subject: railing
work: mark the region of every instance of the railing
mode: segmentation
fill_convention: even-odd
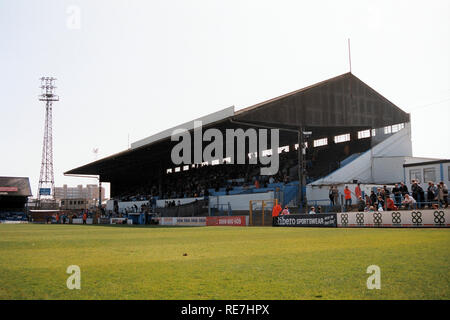
[[[163,217],[180,217],[197,216],[201,216],[206,214],[206,209],[203,208],[207,205],[207,200],[199,200],[190,203],[178,205],[174,207],[157,208],[155,211],[159,213]]]
[[[282,204],[285,205],[286,205],[292,201],[292,200],[297,198],[298,194],[298,190],[299,186],[297,185],[285,185],[282,190],[283,191],[283,195]]]
[[[332,210],[338,205],[332,205],[330,199],[320,199],[316,200],[308,200],[308,207],[309,209],[314,206],[317,213],[319,213],[318,208],[319,206],[320,208],[320,213],[326,213],[335,211],[337,210]],[[306,211],[309,212],[309,210]]]
[[[209,215],[212,216],[222,216],[226,215],[230,216],[232,215],[232,211],[230,203],[229,202],[226,204],[211,204],[209,208],[210,210]]]
[[[397,196],[391,193],[389,194],[390,198],[394,201],[394,205],[399,209],[396,210],[421,209],[432,208],[437,205],[438,208],[448,207],[448,196],[446,201],[444,200],[439,200],[423,201],[428,198],[428,192],[424,192],[424,200],[418,193],[417,197],[416,202],[407,206],[403,202],[405,198],[404,195],[399,195]],[[326,203],[329,205],[323,205],[321,204],[321,208],[327,208],[324,210],[328,210],[333,207],[340,207],[342,213],[348,211],[348,207],[345,203],[344,196],[339,192],[338,203],[333,206],[331,200],[327,199],[312,200],[308,200],[308,205],[317,207],[320,203]],[[384,205],[383,210],[386,211],[391,210],[387,208],[387,203],[384,199]],[[363,201],[365,201],[365,194],[363,191],[362,194]],[[414,199],[414,197],[412,197],[412,193],[408,193],[409,196]],[[357,201],[356,203],[352,203],[352,206],[358,205]],[[376,210],[379,208],[373,208]],[[329,211],[323,212],[325,213]],[[375,204],[372,205],[375,206]]]

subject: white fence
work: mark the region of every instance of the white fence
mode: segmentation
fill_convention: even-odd
[[[427,210],[397,211],[369,212],[345,212],[337,213],[337,223],[338,227],[450,227],[450,209]]]

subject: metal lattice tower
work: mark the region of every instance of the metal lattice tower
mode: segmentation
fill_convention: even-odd
[[[39,101],[44,101],[46,104],[46,111],[43,143],[41,167],[38,191],[38,200],[45,199],[54,200],[54,183],[53,160],[53,152],[52,121],[52,108],[53,102],[59,101],[59,97],[53,93],[56,88],[54,84],[56,78],[50,77],[41,77],[41,94],[39,97]]]

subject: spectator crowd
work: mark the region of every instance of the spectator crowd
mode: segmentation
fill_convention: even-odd
[[[273,176],[260,176],[260,169],[261,165],[255,164],[240,164],[228,165],[225,161],[221,164],[213,165],[198,164],[190,165],[188,170],[179,169],[181,171],[168,173],[162,178],[164,183],[160,183],[159,179],[150,181],[143,180],[142,183],[132,190],[128,189],[118,193],[114,198],[121,201],[148,201],[153,198],[162,199],[170,199],[200,197],[208,197],[211,189],[218,191],[224,187],[226,195],[236,187],[242,187],[244,192],[251,187],[260,188],[265,188],[272,183],[287,183],[296,177],[296,171],[291,168],[296,164],[295,156],[295,152],[280,152],[280,168],[277,174]]]
[[[359,183],[355,188],[353,193],[346,185],[344,189],[344,201],[343,205],[346,211],[350,211],[353,209],[352,204],[352,193],[357,200],[356,209],[361,212],[366,211],[370,212],[375,211],[388,211],[404,209],[419,209],[426,208],[435,209],[448,207],[448,186],[443,182],[435,183],[429,180],[426,192],[421,186],[419,180],[413,180],[411,186],[411,192],[403,182],[395,184],[393,188],[388,188],[386,185],[378,187],[374,190],[370,190],[370,194],[364,194]],[[329,198],[331,206],[336,206],[340,205],[340,194],[336,185],[332,185],[329,190]]]

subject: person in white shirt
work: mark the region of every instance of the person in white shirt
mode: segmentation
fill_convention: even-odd
[[[309,214],[316,214],[315,209],[315,207],[311,207]]]
[[[412,208],[413,210],[416,206],[416,200],[412,197],[407,194],[404,195],[404,200],[402,201],[402,205],[403,203],[405,209]]]

